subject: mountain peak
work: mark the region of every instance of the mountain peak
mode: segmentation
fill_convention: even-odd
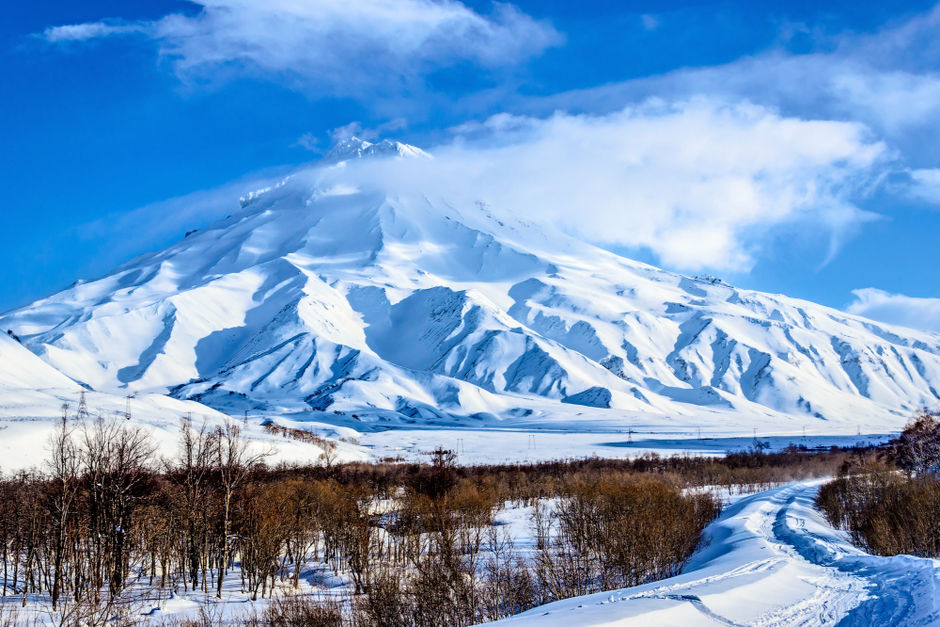
[[[352,136],[338,142],[322,159],[320,163],[331,164],[340,163],[354,159],[395,157],[396,158],[432,158],[429,154],[417,147],[397,141],[386,139],[374,143]]]

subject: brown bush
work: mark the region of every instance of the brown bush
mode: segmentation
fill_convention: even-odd
[[[635,585],[677,574],[697,544],[701,531],[720,512],[720,504],[709,494],[684,495],[674,484],[655,477],[635,478],[623,475],[612,475],[592,484],[581,484],[575,487],[570,497],[563,498],[556,508],[557,529],[553,542],[543,540],[540,579],[556,588],[555,597]]]
[[[899,554],[908,554],[932,558],[940,556],[940,519],[936,514],[940,509],[940,481],[929,475],[910,478],[890,467],[881,464],[864,466],[821,487],[817,499],[818,506],[833,526],[849,531],[854,543],[872,553],[887,556]]]

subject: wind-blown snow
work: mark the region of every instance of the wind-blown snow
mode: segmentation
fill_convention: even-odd
[[[337,422],[359,426],[527,424],[623,425],[627,417],[642,417],[646,423],[798,425],[825,424],[837,429],[894,430],[919,408],[937,403],[940,386],[940,336],[877,323],[800,300],[734,288],[712,277],[686,277],[632,261],[567,236],[514,219],[488,205],[433,196],[387,192],[359,175],[361,158],[431,158],[419,149],[395,142],[370,143],[352,138],[336,148],[318,168],[295,174],[277,185],[246,195],[233,215],[159,252],[142,256],[95,281],[85,282],[0,317],[0,328],[13,330],[46,364],[94,390],[123,396],[129,391],[169,395],[231,413],[334,415]]]

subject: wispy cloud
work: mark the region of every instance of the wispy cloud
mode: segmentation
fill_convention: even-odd
[[[311,152],[318,152],[321,147],[319,139],[317,136],[310,132],[306,132],[301,135],[290,147],[298,147]]]
[[[847,308],[848,312],[885,322],[912,328],[940,333],[940,298],[922,298],[896,294],[873,288],[865,288],[852,291],[856,299]]]
[[[278,184],[288,172],[288,168],[275,168],[247,175],[236,181],[217,187],[186,194],[133,209],[111,213],[77,227],[68,235],[85,241],[100,242],[99,252],[83,267],[78,268],[82,276],[97,276],[142,253],[161,249],[180,239],[188,231],[205,227],[238,211],[240,197],[248,192]]]
[[[453,129],[454,141],[432,148],[434,163],[385,165],[387,183],[489,201],[493,206],[563,228],[604,244],[648,249],[672,268],[747,271],[784,226],[803,225],[802,231],[824,243],[819,258],[828,260],[873,214],[862,209],[864,199],[890,173],[901,173],[909,194],[940,200],[940,125],[940,43],[933,35],[940,27],[940,8],[869,35],[818,36],[819,52],[796,55],[783,47],[720,66],[683,69],[661,75],[543,97],[508,97],[505,91],[474,95],[466,110],[508,111]],[[489,67],[517,63],[560,41],[561,36],[550,26],[503,4],[484,15],[454,0],[274,0],[264,3],[241,0],[202,0],[199,14],[169,16],[140,26],[185,80],[246,73],[329,94],[363,93],[380,85],[398,88],[435,69],[465,60]],[[303,135],[296,144],[319,152],[318,137],[375,136],[392,132],[395,126],[366,129],[356,122],[329,132]]]
[[[911,181],[908,187],[908,193],[916,198],[926,201],[935,205],[940,205],[940,168],[913,169],[909,172]]]
[[[156,43],[161,57],[170,60],[177,74],[185,81],[214,81],[233,75],[248,75],[284,82],[297,89],[342,95],[356,94],[373,87],[403,87],[430,71],[466,60],[490,68],[516,64],[562,41],[562,37],[549,23],[534,19],[508,4],[496,3],[488,15],[477,12],[455,0],[205,0],[193,0],[202,9],[194,15],[171,14],[154,21],[117,25],[100,22],[52,27],[43,32],[49,42],[86,40],[137,31]]]
[[[52,43],[77,42],[120,35],[125,35],[144,32],[147,30],[143,25],[139,24],[114,23],[99,21],[94,22],[48,27],[42,32],[41,37]]]

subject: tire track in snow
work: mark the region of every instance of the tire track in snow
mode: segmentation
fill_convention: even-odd
[[[814,502],[821,480],[786,486],[744,498],[730,506],[706,531],[706,539],[680,576],[642,586],[556,602],[509,619],[510,624],[549,626],[633,624],[686,626],[692,624],[777,627],[800,625],[940,625],[940,561],[907,556],[886,558],[870,555],[849,544],[845,534],[831,528],[816,509]]]

